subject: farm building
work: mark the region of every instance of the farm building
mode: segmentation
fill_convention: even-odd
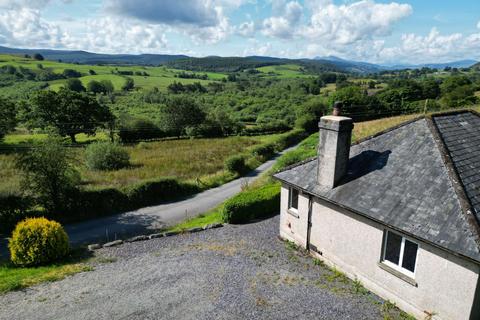
[[[474,112],[464,111],[419,118],[351,145],[352,119],[336,115],[322,117],[319,124],[320,136],[317,157],[290,167],[276,174],[275,178],[282,182],[281,201],[280,235],[285,239],[293,241],[330,265],[342,270],[350,277],[360,280],[367,288],[419,318],[448,319],[480,319],[480,226],[480,116]]]

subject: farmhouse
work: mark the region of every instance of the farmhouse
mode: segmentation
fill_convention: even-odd
[[[281,201],[280,235],[285,239],[295,242],[329,264],[343,271],[350,277],[360,280],[367,288],[419,318],[450,319],[480,319],[480,227],[480,116],[472,111],[465,111],[418,118],[354,144],[350,144],[353,126],[352,119],[336,115],[322,117],[319,124],[320,136],[317,157],[290,167],[274,176],[282,182]]]

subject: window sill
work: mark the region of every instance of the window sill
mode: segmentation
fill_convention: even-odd
[[[411,277],[393,268],[382,262],[379,262],[378,265],[380,268],[388,272],[406,282],[413,286],[418,287],[418,285],[414,278]]]
[[[300,218],[300,217],[297,210],[291,209],[287,209],[287,213],[288,213],[296,218]]]

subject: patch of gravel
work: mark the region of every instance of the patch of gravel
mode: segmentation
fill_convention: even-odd
[[[96,256],[93,260],[94,271],[77,274],[58,282],[49,283],[0,296],[0,319],[221,319],[383,319],[382,300],[370,293],[364,294],[354,292],[352,282],[320,265],[315,265],[313,259],[278,239],[278,216],[261,222],[239,226],[228,225],[222,228],[201,232],[139,242],[125,243],[117,247],[104,248],[94,252]]]

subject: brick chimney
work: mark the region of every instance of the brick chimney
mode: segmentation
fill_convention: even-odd
[[[353,125],[353,119],[341,116],[342,102],[335,102],[333,110],[333,115],[321,117],[319,124],[319,138],[318,155],[317,182],[318,184],[332,188],[336,187],[345,174],[347,173]]]

